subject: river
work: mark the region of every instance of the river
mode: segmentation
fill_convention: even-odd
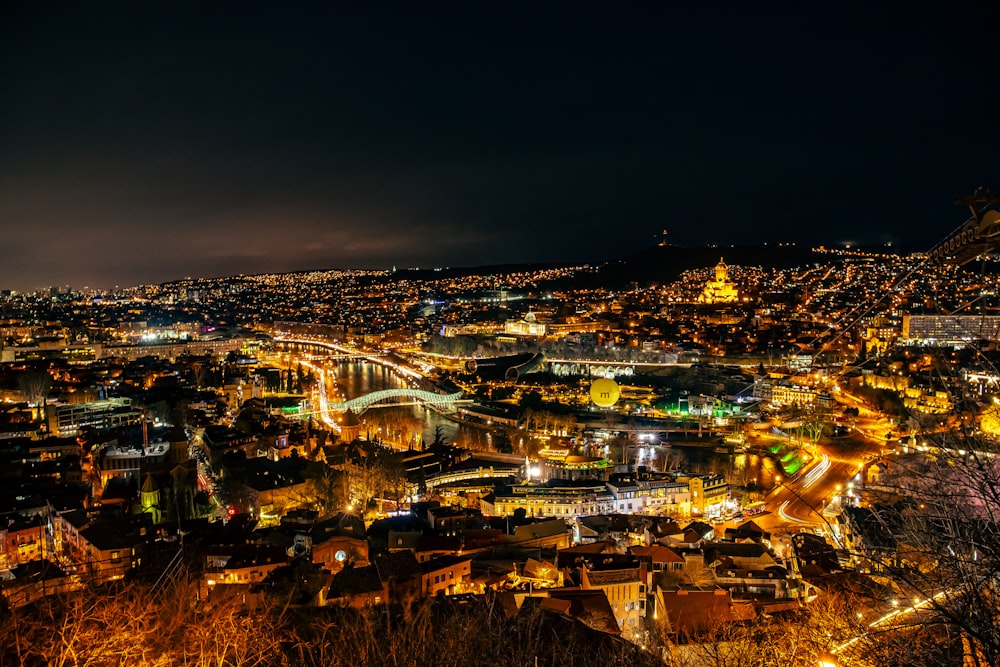
[[[493,449],[493,436],[486,431],[457,424],[434,411],[419,405],[368,408],[360,417],[373,432],[381,429],[382,438],[396,445],[430,444],[438,431],[446,442],[476,450]],[[639,464],[651,464],[658,469],[678,467],[699,472],[713,472],[723,474],[735,485],[755,484],[767,487],[771,485],[776,471],[771,461],[755,454],[720,455],[708,449],[677,446],[671,450],[659,449],[654,461],[633,460]],[[362,359],[339,361],[334,367],[337,385],[343,398],[353,398],[384,389],[409,387],[408,380],[389,367]]]
[[[359,417],[376,431],[381,426],[384,438],[398,444],[418,444],[417,437],[425,444],[431,444],[438,432],[449,443],[463,446],[480,444],[486,439],[486,434],[461,426],[432,410],[419,405],[382,407],[372,406]],[[342,396],[349,399],[384,389],[406,388],[410,386],[406,379],[389,367],[362,359],[340,361],[335,366],[336,382]],[[391,430],[396,432],[386,437]]]

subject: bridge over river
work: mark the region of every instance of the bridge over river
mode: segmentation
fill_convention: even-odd
[[[342,402],[327,402],[328,410],[339,412],[350,410],[355,413],[359,413],[369,408],[380,404],[391,405],[409,404],[415,402],[437,406],[444,406],[456,403],[463,397],[463,391],[450,394],[440,394],[424,390],[407,388],[399,388],[374,391]],[[400,399],[410,399],[405,402],[400,402]]]

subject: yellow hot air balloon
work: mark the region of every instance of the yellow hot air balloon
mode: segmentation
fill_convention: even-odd
[[[621,393],[619,385],[614,380],[607,378],[601,378],[596,380],[591,384],[590,395],[593,402],[600,407],[609,407],[615,404],[619,398]]]

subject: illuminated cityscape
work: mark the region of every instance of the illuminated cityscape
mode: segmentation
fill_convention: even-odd
[[[336,271],[187,280],[109,291],[5,292],[2,299],[4,522],[0,540],[5,604],[16,613],[52,596],[82,595],[118,583],[155,588],[170,579],[202,606],[238,599],[245,609],[264,609],[289,594],[288,577],[303,608],[398,609],[454,598],[468,605],[502,604],[515,617],[533,604],[647,651],[688,654],[758,624],[799,623],[835,602],[858,610],[811,650],[841,650],[846,665],[868,641],[865,628],[913,597],[910,579],[892,573],[933,545],[900,544],[908,521],[932,519],[909,509],[938,499],[919,487],[944,459],[959,467],[992,461],[1000,386],[995,366],[997,274],[887,251],[807,249],[793,267],[760,246],[761,266],[717,264],[679,271],[670,281],[599,286],[610,264],[438,272]],[[948,494],[949,511],[989,512],[985,490],[952,469],[943,480],[969,491]],[[908,612],[927,616],[954,592],[941,581]],[[658,245],[661,258],[713,252]],[[850,590],[866,579],[882,593],[858,597]]]
[[[864,667],[1000,665],[1000,195],[990,181],[1000,137],[993,63],[998,7],[969,0],[935,7],[678,7],[379,6],[291,8],[265,3],[191,9],[150,3],[46,9],[19,2],[0,7],[0,146],[0,635],[0,665],[701,666],[763,665]]]

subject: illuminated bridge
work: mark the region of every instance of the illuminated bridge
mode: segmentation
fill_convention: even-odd
[[[299,339],[287,337],[275,337],[274,342],[279,345],[299,348],[303,350],[323,351],[325,358],[336,360],[344,360],[367,359],[373,361],[381,361],[383,355],[356,351],[345,347],[319,340]]]
[[[460,400],[462,396],[462,392],[450,394],[440,394],[423,390],[406,388],[375,391],[343,402],[331,402],[327,404],[330,411],[344,412],[349,409],[353,412],[359,413],[376,404],[386,401],[394,401],[403,398],[433,405],[445,405],[452,404]]]

